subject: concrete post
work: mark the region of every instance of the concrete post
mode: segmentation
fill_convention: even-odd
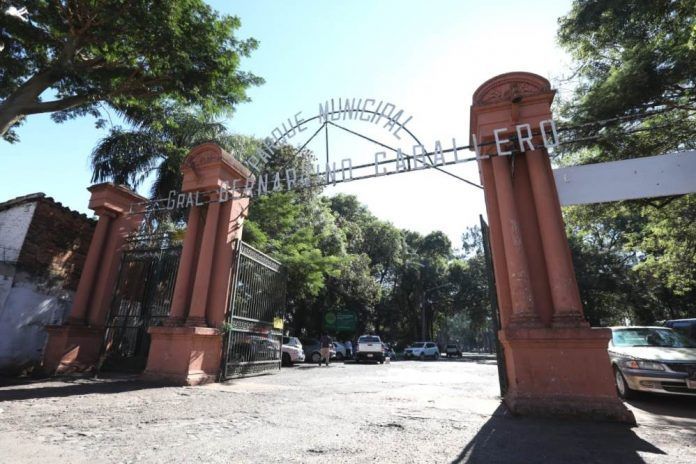
[[[248,206],[248,199],[225,193],[228,186],[243,185],[252,173],[231,155],[211,142],[193,148],[184,161],[182,192],[196,194],[201,201],[207,202],[207,206],[194,206],[191,211],[175,286],[171,317],[167,327],[150,327],[151,342],[147,365],[144,374],[144,378],[181,384],[198,384],[213,381],[218,378],[223,346],[221,333],[216,329],[225,319],[229,290],[230,275],[234,270],[234,245],[241,237],[243,220]],[[203,222],[201,208],[207,208]],[[177,326],[178,321],[186,320],[183,326]]]
[[[69,318],[69,323],[73,325],[82,325],[86,324],[86,316],[93,285],[96,276],[98,272],[98,266],[107,237],[111,220],[112,219],[108,212],[103,212],[98,221],[96,229],[91,241],[83,270],[73,302],[73,306]]]
[[[104,326],[116,281],[123,247],[126,237],[138,227],[142,218],[140,214],[131,214],[131,206],[147,199],[126,188],[110,183],[102,183],[90,187],[91,196],[89,206],[100,218],[89,249],[85,267],[81,276],[68,325],[62,326],[47,326],[48,339],[44,352],[43,368],[47,373],[91,370],[97,363],[104,335]]]
[[[582,309],[550,164],[540,135],[531,136],[532,148],[509,141],[517,137],[517,125],[527,124],[538,132],[541,122],[552,118],[550,106],[555,94],[547,80],[534,74],[520,72],[501,75],[487,81],[474,93],[471,111],[471,130],[479,143],[492,142],[480,150],[479,166],[491,232],[491,243],[502,327],[498,334],[503,347],[509,387],[503,400],[514,413],[577,416],[634,422],[633,416],[616,395],[607,349],[610,333],[609,329],[590,329],[582,318]],[[514,152],[514,173],[511,168],[512,156],[498,153],[498,144],[501,152]]]
[[[184,322],[185,318],[186,310],[190,302],[190,294],[194,265],[194,261],[197,252],[200,218],[201,214],[200,207],[195,205],[190,207],[186,231],[177,275],[172,300],[168,325],[175,326]]]

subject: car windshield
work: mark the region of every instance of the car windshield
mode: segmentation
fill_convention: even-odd
[[[376,336],[363,336],[358,339],[358,343],[378,343],[380,342],[380,338]]]
[[[658,347],[681,348],[696,348],[696,342],[688,337],[670,329],[652,328],[631,328],[625,329],[614,330],[612,334],[612,342],[615,347]]]
[[[425,343],[415,343],[411,345],[411,348],[423,348],[425,345]]]

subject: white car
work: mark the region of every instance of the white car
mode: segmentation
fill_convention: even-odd
[[[295,337],[283,337],[282,354],[282,364],[288,366],[292,365],[294,363],[304,362],[305,358],[305,354],[301,343],[299,339]]]
[[[335,358],[339,361],[343,361],[347,356],[346,349],[344,344],[339,342],[333,342],[333,346],[335,351]]]
[[[628,399],[638,391],[672,394],[696,395],[696,341],[671,329],[663,327],[612,327],[612,338],[609,344],[608,351],[614,373],[617,391],[622,398]]]
[[[436,343],[432,342],[419,342],[413,344],[405,349],[404,354],[405,359],[414,359],[416,358],[422,360],[426,358],[438,359],[440,355],[439,349]]]

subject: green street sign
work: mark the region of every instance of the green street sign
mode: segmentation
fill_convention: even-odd
[[[355,312],[328,312],[324,314],[324,325],[325,329],[340,332],[352,332],[356,330],[357,322],[357,316]]]
[[[335,325],[336,331],[341,332],[352,332],[356,330],[357,322],[357,316],[355,312],[340,312],[335,315]]]

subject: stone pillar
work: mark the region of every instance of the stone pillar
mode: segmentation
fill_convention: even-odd
[[[480,149],[479,167],[491,232],[491,244],[501,318],[499,337],[503,347],[509,385],[504,401],[514,413],[576,416],[634,422],[633,415],[617,398],[607,351],[610,329],[590,328],[583,318],[582,308],[549,159],[539,132],[540,122],[552,119],[551,104],[555,93],[546,79],[530,73],[517,72],[501,75],[487,81],[474,93],[471,111],[471,130],[479,144],[487,144]],[[534,133],[531,143],[520,147],[519,141],[508,141],[518,136],[517,125],[529,124]],[[499,155],[494,130],[497,134],[501,152],[510,151],[510,155]],[[520,132],[525,138],[528,134],[523,127]]]
[[[89,206],[100,218],[90,245],[85,266],[82,273],[67,326],[46,326],[48,337],[44,352],[43,367],[47,373],[56,373],[91,370],[96,364],[102,347],[104,335],[104,326],[116,282],[123,247],[126,237],[138,227],[142,218],[140,214],[131,214],[131,206],[147,200],[126,188],[110,183],[93,185],[88,189],[91,193]]]
[[[183,243],[183,247],[174,289],[169,319],[167,325],[174,326],[182,324],[185,319],[185,314],[190,298],[190,291],[194,268],[194,260],[197,252],[201,207],[195,205],[190,207],[188,218],[187,227]]]
[[[203,232],[202,242],[196,269],[196,274],[190,308],[187,320],[185,325],[192,326],[207,326],[206,311],[212,275],[213,260],[215,256],[217,231],[220,212],[220,204],[217,199],[217,196],[213,196],[212,201],[209,205]]]
[[[550,288],[553,304],[553,327],[566,327],[589,326],[584,317],[582,305],[573,267],[571,255],[566,236],[555,184],[547,152],[543,149],[531,151],[526,153],[534,198],[537,209],[537,218],[542,239],[543,252],[547,268],[554,270],[548,274]]]
[[[97,274],[99,262],[101,258],[104,245],[106,241],[112,217],[105,211],[100,215],[96,229],[91,241],[83,270],[73,302],[72,309],[69,318],[70,325],[82,325],[86,324],[86,316],[89,302],[95,278]]]
[[[242,198],[226,190],[235,185],[241,187],[251,175],[250,171],[232,156],[213,143],[207,143],[194,148],[185,159],[182,171],[184,175],[182,192],[191,195],[192,202],[198,201],[199,205],[192,207],[175,285],[171,316],[167,327],[150,327],[151,342],[147,365],[143,376],[147,379],[178,384],[197,384],[214,381],[218,378],[222,357],[222,337],[218,327],[225,319],[229,296],[229,284],[234,264],[234,246],[241,238],[243,221],[248,205],[248,198]]]

